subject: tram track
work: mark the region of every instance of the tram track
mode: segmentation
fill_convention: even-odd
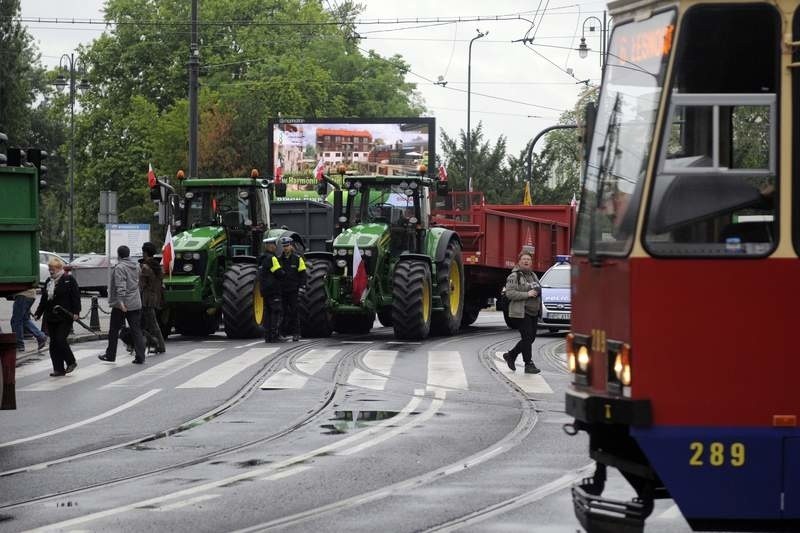
[[[136,473],[82,486],[74,489],[66,490],[8,503],[0,504],[0,512],[53,499],[73,495],[103,487],[108,487],[191,466],[254,446],[266,443],[282,437],[310,423],[331,404],[336,395],[340,380],[337,375],[342,373],[345,365],[351,358],[368,349],[365,345],[353,345],[352,349],[345,352],[338,360],[331,389],[327,390],[314,408],[283,428],[261,437],[233,445],[183,461]],[[177,426],[121,443],[3,472],[0,472],[0,478],[40,470],[61,464],[101,454],[158,440],[199,426],[220,416],[248,398],[265,378],[283,368],[291,368],[291,361],[309,350],[322,344],[323,340],[315,340],[291,347],[271,358],[255,376],[226,401],[204,414],[182,423]]]

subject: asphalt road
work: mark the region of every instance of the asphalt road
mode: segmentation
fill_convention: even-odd
[[[170,337],[166,354],[150,357],[144,366],[130,364],[131,358],[121,350],[114,365],[96,359],[106,346],[102,341],[78,344],[78,370],[66,378],[50,378],[47,354],[29,358],[17,369],[18,411],[0,411],[0,530],[163,531],[376,531],[580,531],[573,515],[569,488],[574,481],[589,474],[586,436],[567,437],[561,427],[567,421],[562,398],[568,379],[563,356],[563,334],[542,334],[534,344],[536,364],[544,371],[536,376],[508,372],[497,355],[516,342],[516,334],[505,327],[500,314],[488,312],[458,337],[428,339],[421,343],[395,343],[390,329],[376,327],[368,337],[340,336],[278,345],[228,340],[221,334],[201,340]],[[661,501],[648,524],[648,531],[690,531],[671,501]],[[633,496],[620,477],[611,475],[606,495],[627,499]]]

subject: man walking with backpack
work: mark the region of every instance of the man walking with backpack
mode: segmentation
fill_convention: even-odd
[[[117,250],[118,261],[112,272],[108,303],[112,309],[111,314],[108,337],[108,344],[105,354],[98,356],[101,361],[115,362],[120,329],[126,320],[131,332],[135,349],[134,364],[145,364],[145,346],[141,326],[141,314],[142,304],[139,289],[139,265],[130,258],[130,249],[122,244]]]

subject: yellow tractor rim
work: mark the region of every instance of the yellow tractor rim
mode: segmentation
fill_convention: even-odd
[[[449,298],[450,312],[451,316],[455,316],[458,312],[461,295],[461,283],[460,266],[456,261],[452,261],[449,271],[449,287],[450,293]]]
[[[254,286],[253,301],[253,309],[255,322],[260,325],[263,324],[263,300],[262,296],[260,292],[260,284],[257,280]]]
[[[431,292],[430,281],[426,279],[423,284],[422,303],[422,312],[423,322],[427,322],[429,319],[431,311]]]

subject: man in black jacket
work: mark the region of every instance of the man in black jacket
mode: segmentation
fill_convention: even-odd
[[[263,300],[263,316],[262,325],[264,330],[265,342],[281,342],[285,340],[280,336],[279,331],[282,315],[281,282],[285,274],[276,255],[276,238],[264,238],[265,252],[260,257],[258,263],[258,270],[260,290]]]
[[[285,273],[285,278],[281,284],[281,294],[284,312],[282,330],[286,335],[291,334],[294,342],[300,341],[297,305],[299,291],[301,287],[305,288],[307,276],[304,259],[294,251],[293,241],[289,236],[285,236],[280,239],[283,252],[278,259]]]

